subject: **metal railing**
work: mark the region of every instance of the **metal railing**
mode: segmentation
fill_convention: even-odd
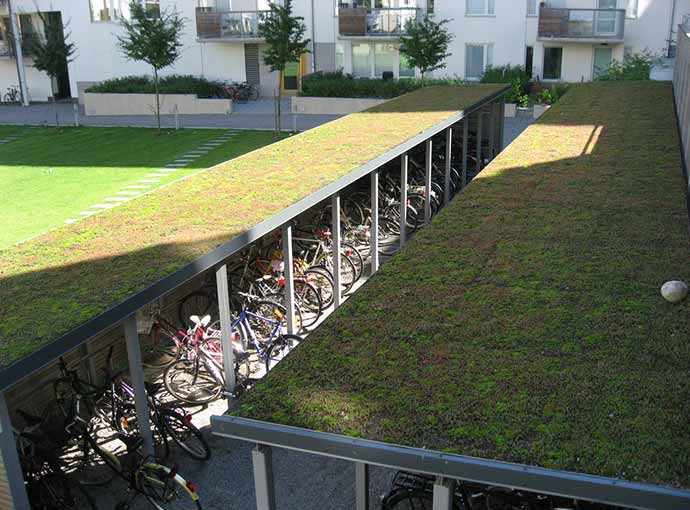
[[[369,9],[362,7],[340,7],[338,14],[339,35],[344,36],[398,36],[406,34],[406,26],[409,21],[417,22],[422,14],[422,10],[418,8],[385,8]]]
[[[538,38],[543,39],[584,40],[591,39],[605,41],[620,41],[624,40],[625,18],[625,9],[583,9],[549,8],[542,5],[539,12],[538,33]]]
[[[197,6],[196,15],[197,35],[199,39],[259,39],[259,26],[270,12],[265,10],[261,11],[219,11]]]

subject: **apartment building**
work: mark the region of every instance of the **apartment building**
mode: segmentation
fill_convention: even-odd
[[[448,19],[454,36],[446,69],[435,72],[439,76],[449,75],[471,80],[479,79],[488,65],[523,64],[542,80],[579,82],[591,80],[613,60],[621,60],[625,54],[647,50],[659,55],[672,53],[676,29],[683,15],[690,13],[690,0],[294,0],[296,14],[304,17],[308,37],[313,41],[310,53],[289,67],[280,86],[288,94],[298,90],[300,76],[314,71],[341,69],[358,77],[379,77],[388,71],[398,78],[414,77],[417,71],[398,53],[399,39],[408,20],[417,20],[429,13],[438,19]],[[176,8],[187,20],[182,58],[165,73],[193,74],[228,81],[249,81],[259,85],[264,96],[271,96],[278,85],[276,76],[263,64],[262,53],[264,46],[257,29],[269,6],[269,0],[140,0],[150,10]],[[128,0],[10,0],[23,36],[43,29],[36,8],[59,18],[66,24],[78,50],[63,79],[53,83],[33,67],[30,52],[25,53],[24,61],[31,100],[45,100],[50,97],[75,97],[89,84],[108,78],[151,72],[144,64],[125,60],[116,45],[116,36],[123,33],[118,20],[128,16]],[[8,41],[7,0],[0,1],[0,92],[17,83],[17,72]]]

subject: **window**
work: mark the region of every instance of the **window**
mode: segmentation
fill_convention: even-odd
[[[549,80],[561,80],[562,53],[562,48],[548,47],[544,49],[543,78]]]
[[[468,79],[477,80],[481,78],[486,68],[493,65],[493,44],[466,44],[465,78]]]
[[[626,17],[629,18],[637,18],[638,8],[638,0],[627,0],[626,5]]]
[[[345,65],[344,58],[344,45],[340,43],[336,43],[335,48],[335,71],[344,69]]]
[[[478,16],[495,15],[495,0],[466,0],[466,15],[471,16]]]
[[[610,65],[612,61],[612,48],[608,47],[596,47],[594,50],[594,56],[593,77],[596,78],[600,76],[606,72]]]
[[[130,15],[129,10],[129,0],[90,0],[90,9],[92,22],[101,22],[116,21],[123,18],[128,19]],[[160,15],[160,0],[138,0],[151,17]]]
[[[352,49],[352,59],[353,75],[360,78],[365,77],[367,78],[371,76],[370,51],[370,46],[367,42],[362,44],[353,44]]]
[[[384,72],[390,72],[394,74],[396,54],[396,48],[391,44],[375,44],[375,50],[374,54],[375,64],[375,77],[382,77]]]
[[[410,63],[406,55],[400,54],[399,71],[399,78],[413,78],[416,76],[415,69]]]
[[[536,17],[537,15],[537,0],[527,0],[527,16],[530,17]]]

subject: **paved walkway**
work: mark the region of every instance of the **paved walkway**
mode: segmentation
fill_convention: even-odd
[[[219,128],[272,130],[274,125],[273,100],[260,100],[236,105],[235,110],[231,115],[178,115],[179,127],[190,128]],[[0,124],[31,125],[75,125],[74,105],[70,103],[36,103],[28,107],[0,105]],[[80,125],[93,126],[120,126],[155,127],[156,121],[154,116],[85,116],[82,107],[77,113]],[[295,115],[287,113],[282,115],[282,128],[286,130],[307,130],[339,118],[335,115]],[[531,116],[521,113],[516,118],[506,118],[504,146],[508,145],[515,138],[532,122]],[[171,115],[163,115],[161,124],[167,128],[175,128],[175,118]],[[290,112],[290,100],[283,100],[283,112]]]
[[[156,116],[148,115],[116,116],[86,116],[81,106],[75,114],[74,103],[36,103],[26,107],[15,105],[0,105],[0,124],[41,125],[74,125],[76,115],[80,124],[87,126],[115,126],[156,127]],[[268,99],[235,105],[235,111],[229,115],[178,115],[179,127],[190,128],[222,128],[245,129],[272,130],[274,126],[273,101]],[[338,118],[333,115],[294,115],[290,113],[283,113],[282,118],[282,129],[287,130],[306,130]],[[162,115],[161,120],[164,127],[175,128],[175,115]],[[290,112],[289,100],[284,100],[282,112]]]

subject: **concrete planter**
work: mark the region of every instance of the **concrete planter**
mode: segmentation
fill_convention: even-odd
[[[535,104],[533,110],[533,118],[536,119],[540,118],[550,107],[551,109],[551,105],[549,105]]]
[[[513,103],[505,103],[505,117],[508,118],[512,118],[516,117],[517,111],[517,104]]]
[[[354,98],[332,98],[310,97],[293,97],[291,103],[291,112],[295,114],[346,115],[352,113],[359,112],[386,102],[386,100],[382,99]]]
[[[105,93],[84,93],[84,103],[86,115],[108,115],[112,116],[127,115],[155,115],[155,94],[127,94]],[[192,94],[161,94],[160,98],[161,106],[161,114],[172,114],[176,112],[183,115],[228,114],[232,112],[232,101],[228,99],[202,99]]]

